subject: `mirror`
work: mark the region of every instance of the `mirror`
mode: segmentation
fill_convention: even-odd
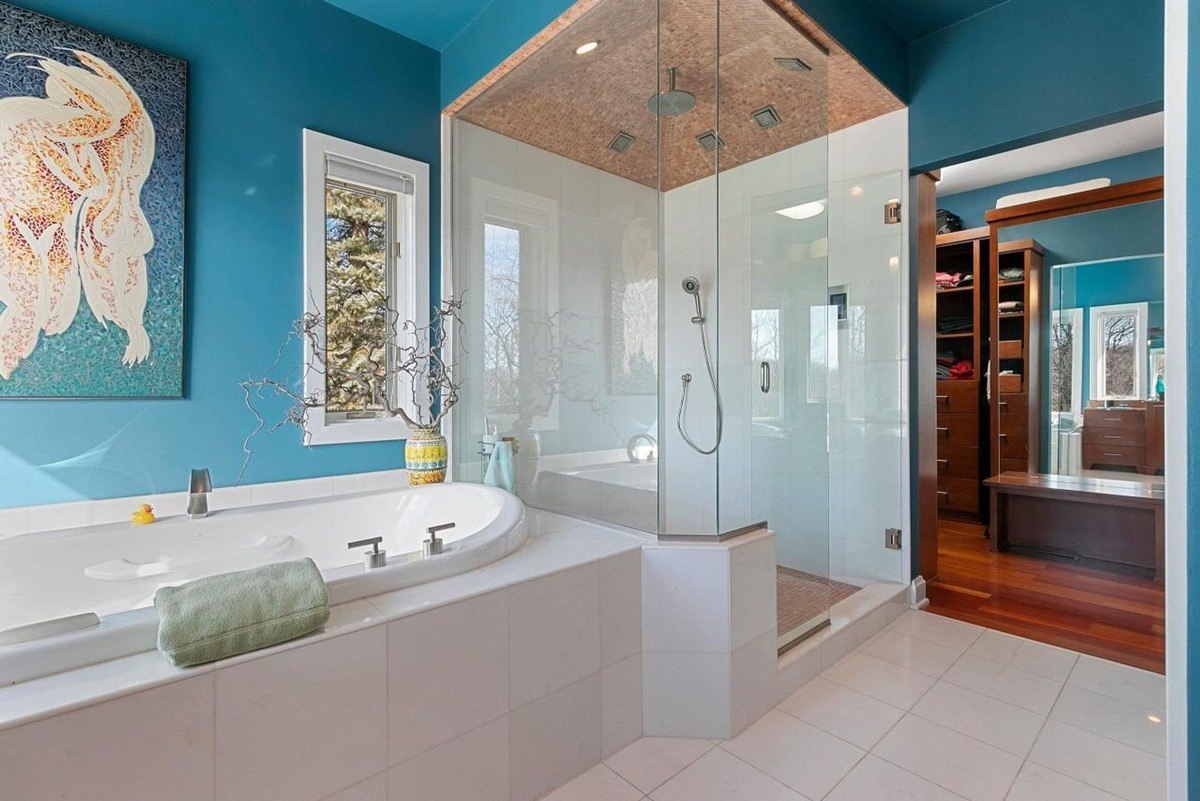
[[[1165,372],[1163,325],[1163,201],[1155,200],[1050,218],[1000,229],[1001,243],[1035,240],[1045,252],[1041,280],[1042,305],[1037,334],[1029,339],[1039,349],[1037,395],[1041,407],[1040,460],[1044,472],[1065,475],[1147,481],[1162,481],[1163,402],[1170,378]],[[1001,261],[999,276],[1003,296],[1006,265]]]

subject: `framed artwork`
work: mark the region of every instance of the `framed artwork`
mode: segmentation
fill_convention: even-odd
[[[183,61],[11,5],[0,3],[0,219],[6,223],[0,230],[0,398],[142,398],[182,396],[183,375],[184,245],[184,179],[187,67]]]

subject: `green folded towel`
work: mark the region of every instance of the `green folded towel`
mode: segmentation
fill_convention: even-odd
[[[329,619],[329,592],[312,559],[307,558],[200,579],[180,586],[159,588],[153,602],[159,615],[158,648],[177,666],[196,665],[267,647],[299,637],[321,628]]]

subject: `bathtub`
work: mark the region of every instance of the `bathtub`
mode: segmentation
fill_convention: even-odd
[[[0,647],[0,683],[10,683],[154,648],[158,620],[151,608],[156,589],[199,578],[302,557],[312,557],[330,587],[331,602],[337,604],[466,572],[501,559],[521,547],[527,537],[523,505],[516,497],[498,489],[470,484],[446,484],[362,493],[220,511],[204,519],[166,518],[147,527],[124,523],[31,533],[0,539],[0,640],[25,639]],[[388,566],[366,571],[362,548],[347,549],[348,542],[382,535]],[[441,555],[423,559],[422,544],[428,527],[453,522],[455,527],[440,533],[446,547]],[[99,625],[86,626],[92,612],[101,619]],[[61,632],[48,636],[35,636],[42,631]]]
[[[539,470],[532,487],[531,503],[542,508],[604,521],[651,533],[657,530],[658,499],[657,490],[658,463],[635,463],[628,460],[565,466]]]

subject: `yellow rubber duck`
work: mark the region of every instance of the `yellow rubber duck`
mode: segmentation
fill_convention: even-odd
[[[153,524],[156,520],[151,504],[142,504],[139,509],[131,514],[131,519],[134,524],[141,525]]]

